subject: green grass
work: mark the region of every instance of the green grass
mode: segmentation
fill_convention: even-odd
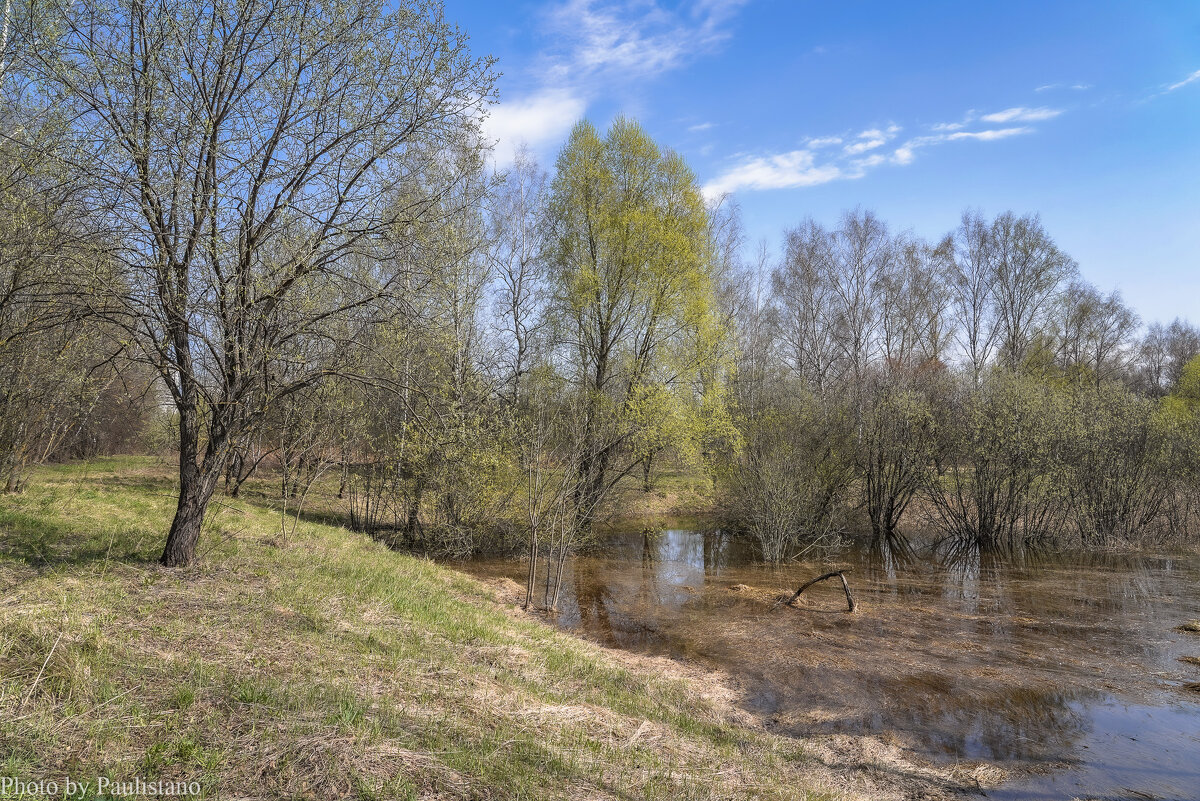
[[[494,589],[430,561],[392,552],[360,535],[318,523],[302,522],[291,537],[281,537],[278,512],[249,500],[218,499],[205,525],[197,567],[167,571],[156,563],[174,503],[171,471],[147,459],[117,458],[42,469],[25,493],[0,498],[0,775],[29,779],[198,780],[204,798],[623,798],[678,799],[830,797],[797,789],[813,785],[813,763],[796,741],[735,724],[729,706],[682,672],[668,676],[650,661],[623,656],[563,634],[497,601]]]

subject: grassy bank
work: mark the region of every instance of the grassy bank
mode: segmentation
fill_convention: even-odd
[[[0,777],[199,781],[204,798],[840,798],[848,788],[891,781],[884,766],[856,765],[867,779],[849,779],[826,764],[839,759],[816,745],[768,734],[730,706],[728,690],[714,678],[669,662],[621,655],[568,636],[498,601],[496,589],[428,561],[396,553],[342,529],[306,522],[284,537],[278,513],[249,501],[220,500],[206,525],[198,568],[166,571],[155,563],[174,503],[169,473],[149,461],[126,458],[44,469],[25,493],[0,500]]]

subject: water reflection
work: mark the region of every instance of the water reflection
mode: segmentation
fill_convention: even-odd
[[[1200,707],[1179,685],[1200,679],[1200,669],[1176,661],[1183,655],[1200,655],[1200,637],[1174,632],[1177,622],[1200,617],[1200,559],[1194,556],[1099,553],[1068,555],[1032,550],[1009,553],[947,546],[921,553],[883,541],[873,547],[774,568],[757,563],[753,546],[719,531],[668,530],[660,533],[618,535],[595,552],[573,559],[566,574],[558,622],[608,645],[702,660],[729,671],[749,693],[748,703],[778,730],[800,734],[840,732],[881,734],[931,755],[995,760],[1042,778],[1014,781],[1034,798],[1080,787],[1092,793],[1119,795],[1141,782],[1159,797],[1195,797]],[[836,581],[812,587],[801,609],[772,609],[769,600],[833,566],[846,569],[862,612],[848,616]],[[1146,771],[1121,761],[1141,759],[1108,733],[1113,728],[1158,739],[1159,746]],[[516,562],[484,561],[471,566],[478,572],[523,578],[523,567]]]

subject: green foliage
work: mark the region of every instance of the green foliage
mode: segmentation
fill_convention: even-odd
[[[1176,490],[1179,440],[1178,420],[1160,411],[1157,402],[1139,397],[1119,384],[1104,384],[1099,387],[1082,388],[1070,393],[1068,411],[1059,434],[1062,441],[1060,453],[1062,490],[1072,523],[1083,545],[1106,545],[1129,542],[1141,535],[1158,519]]]
[[[693,459],[716,431],[729,429],[722,421],[721,390],[715,378],[723,331],[715,308],[714,269],[706,208],[695,176],[677,154],[659,148],[639,125],[621,117],[603,137],[588,121],[577,124],[559,158],[548,207],[553,319],[563,346],[559,355],[570,383],[581,401],[584,424],[579,433],[577,475],[581,517],[589,518],[615,480],[670,447]]]
[[[1178,382],[1172,392],[1170,397],[1182,402],[1192,414],[1200,414],[1200,354],[1188,361],[1183,369]]]
[[[946,411],[938,444],[940,467],[938,478],[929,485],[928,496],[935,513],[935,524],[947,535],[964,538],[991,547],[1010,547],[1025,541],[1052,536],[1060,530],[1063,512],[1059,471],[1061,434],[1068,423],[1069,412],[1061,394],[1051,386],[1031,377],[998,369],[989,374],[979,390],[962,389]]]
[[[761,414],[745,417],[739,422],[745,448],[732,455],[719,474],[732,519],[758,540],[765,560],[779,563],[796,551],[836,545],[844,531],[850,491],[854,476],[852,422],[845,409],[826,403],[800,388],[794,388]]]

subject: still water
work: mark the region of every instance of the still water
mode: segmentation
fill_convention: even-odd
[[[1004,767],[1012,778],[986,795],[998,799],[1145,798],[1200,801],[1200,694],[1185,685],[1200,681],[1200,667],[1180,658],[1200,656],[1200,636],[1175,629],[1186,620],[1200,619],[1200,557],[1193,555],[1133,554],[1043,555],[997,558],[976,551],[905,557],[863,549],[774,568],[756,563],[750,546],[719,531],[668,530],[657,534],[615,535],[596,551],[573,559],[567,566],[556,622],[609,646],[696,660],[725,670],[742,688],[749,704],[776,730],[800,735],[837,732],[874,734],[936,759],[988,760]],[[847,615],[841,586],[835,579],[810,588],[800,608],[772,608],[772,598],[829,569],[845,568],[860,611]],[[486,559],[464,565],[473,574],[524,581],[525,566],[514,560]]]

